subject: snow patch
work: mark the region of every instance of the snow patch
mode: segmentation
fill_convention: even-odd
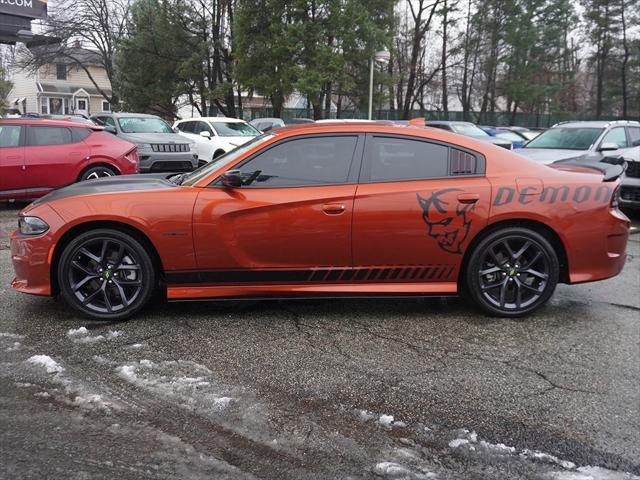
[[[21,347],[21,343],[19,342],[13,342],[13,345],[5,349],[6,352],[16,351],[20,349]]]
[[[104,400],[102,396],[97,394],[87,394],[83,395],[76,395],[70,403],[71,405],[86,409],[94,409],[96,408],[104,410],[108,410],[114,405],[110,402]]]
[[[394,417],[391,415],[386,415],[384,414],[379,416],[378,423],[379,423],[384,426],[389,426],[394,421]]]
[[[532,451],[525,448],[519,455],[525,458],[531,458],[545,462],[550,463],[556,464],[566,469],[570,470],[575,468],[576,466],[573,462],[562,460],[550,454],[545,453],[538,451]]]
[[[585,466],[577,468],[575,471],[567,472],[552,472],[546,477],[554,480],[640,480],[640,477],[624,472],[620,472],[614,471],[600,467]]]
[[[39,392],[34,394],[35,397],[48,398],[51,396],[48,392]]]
[[[145,347],[144,346],[144,344],[140,343],[136,343],[129,346],[129,348],[133,349],[137,349]]]
[[[467,439],[461,438],[456,438],[458,439],[451,440],[448,444],[450,448],[457,448],[463,445],[469,444],[471,442]]]
[[[93,336],[89,335],[89,331],[84,327],[80,327],[76,329],[72,329],[68,330],[67,335],[74,343],[83,344],[89,344],[99,342],[116,338],[122,335],[121,331],[110,331],[104,335],[99,335]]]
[[[382,476],[393,476],[406,475],[411,473],[408,469],[404,467],[397,463],[391,462],[383,462],[376,464],[373,470],[375,474]]]
[[[24,336],[22,335],[12,333],[4,332],[0,332],[0,337],[12,338],[19,339],[24,339]]]
[[[50,357],[46,355],[35,355],[26,360],[26,362],[42,366],[46,369],[47,373],[59,373],[64,371],[64,367],[63,367]]]
[[[84,327],[80,327],[76,329],[72,329],[68,330],[66,335],[69,337],[77,336],[82,335],[86,335],[88,334],[88,330]]]

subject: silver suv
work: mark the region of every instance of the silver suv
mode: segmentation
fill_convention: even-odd
[[[622,156],[627,162],[627,168],[622,180],[622,185],[620,195],[620,203],[621,207],[640,208],[640,122],[634,121],[579,121],[558,123],[527,143],[524,147],[515,152],[541,163],[550,164],[558,161],[574,159],[587,162],[597,162],[606,157],[617,157]]]
[[[140,162],[140,173],[157,172],[180,172],[191,171],[198,167],[198,155],[193,142],[174,132],[172,128],[162,118],[148,114],[103,112],[90,117],[94,122],[105,127],[105,130],[137,145]]]

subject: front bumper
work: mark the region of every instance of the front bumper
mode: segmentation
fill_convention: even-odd
[[[52,295],[51,264],[55,242],[53,232],[57,232],[64,224],[62,218],[50,207],[45,204],[36,209],[37,213],[30,213],[43,219],[50,227],[48,231],[41,235],[33,236],[23,236],[16,230],[12,233],[10,245],[12,261],[15,273],[15,277],[11,284],[14,289],[23,293],[48,296]]]
[[[184,152],[172,153],[139,151],[140,167],[140,173],[161,172],[182,172],[191,171],[198,167],[198,157],[196,152]]]

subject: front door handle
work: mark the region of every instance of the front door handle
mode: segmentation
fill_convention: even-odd
[[[328,215],[337,215],[342,214],[345,210],[346,208],[344,204],[326,204],[322,206],[322,210]]]
[[[459,194],[457,198],[459,203],[467,204],[471,204],[475,203],[480,199],[479,194],[471,193],[461,193],[463,194]]]

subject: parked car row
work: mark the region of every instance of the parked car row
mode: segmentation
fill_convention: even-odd
[[[263,133],[289,124],[314,123],[309,119],[296,119],[286,122],[277,118],[254,119],[250,124],[240,119],[221,117],[207,117],[178,120],[171,126],[160,117],[146,114],[102,112],[87,119],[77,116],[54,115],[0,120],[0,198],[36,198],[54,189],[77,181],[130,173],[171,172],[188,172],[215,160]],[[556,125],[542,133],[521,127],[477,126],[469,121],[425,121],[426,126],[449,131],[509,149],[540,163],[573,162],[594,163],[622,157],[626,163],[626,172],[623,177],[620,200],[623,206],[640,208],[640,123],[631,121],[601,122],[567,122]],[[320,120],[316,124],[369,122],[365,120]],[[376,121],[381,125],[408,122]]]

